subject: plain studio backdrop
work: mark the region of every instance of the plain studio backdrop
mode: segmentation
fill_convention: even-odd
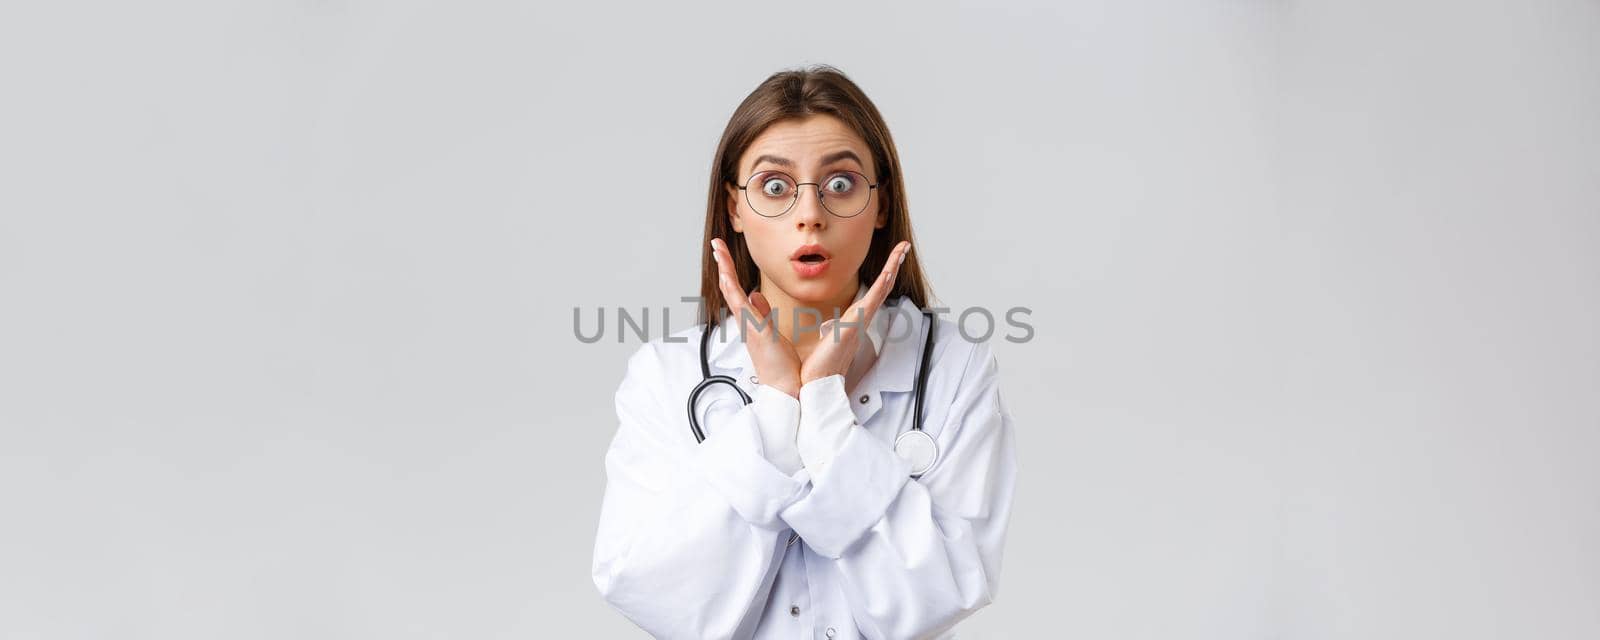
[[[834,63],[860,83],[886,115],[902,154],[917,242],[939,301],[956,309],[1030,307],[1031,342],[997,342],[1004,397],[1018,422],[1019,484],[997,601],[961,625],[965,638],[1600,638],[1600,5],[1593,1],[1349,2],[732,3],[304,2],[7,3],[0,20],[0,638],[635,638],[643,634],[601,599],[588,576],[617,387],[637,337],[577,340],[572,310],[671,308],[671,332],[690,326],[710,160],[720,131],[738,102],[770,72],[809,63]]]

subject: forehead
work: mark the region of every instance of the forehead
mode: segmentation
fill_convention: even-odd
[[[872,160],[866,142],[842,121],[834,116],[823,114],[818,114],[799,119],[788,119],[777,121],[770,125],[757,136],[741,156],[740,166],[749,169],[756,158],[763,155],[773,155],[789,159],[802,167],[815,166],[821,157],[833,152],[847,149],[855,152],[870,169]]]

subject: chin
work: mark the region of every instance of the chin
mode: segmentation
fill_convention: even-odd
[[[795,300],[807,303],[822,303],[834,298],[840,294],[845,283],[817,280],[801,280],[789,283],[783,288]]]

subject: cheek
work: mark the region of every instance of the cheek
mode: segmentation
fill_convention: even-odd
[[[870,218],[865,220],[852,220],[852,227],[847,235],[849,250],[854,261],[858,263],[864,259],[870,249],[875,229]]]
[[[777,235],[766,229],[761,229],[758,224],[755,228],[747,225],[744,235],[753,259],[762,271],[771,271],[787,262],[786,253],[778,241]]]

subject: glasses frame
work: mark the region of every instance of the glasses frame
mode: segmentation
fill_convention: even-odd
[[[767,170],[754,173],[742,184],[734,184],[743,193],[747,204],[753,212],[764,218],[773,219],[782,217],[791,211],[800,198],[801,186],[812,185],[821,205],[829,214],[842,219],[848,219],[859,215],[868,208],[867,204],[871,202],[873,193],[881,183],[872,183],[867,176],[857,171],[845,169],[835,171],[829,172],[829,176],[846,173],[853,174],[860,177],[867,186],[869,194],[861,209],[850,215],[842,215],[832,210],[827,204],[826,198],[818,182],[800,182],[787,172],[776,170]],[[748,187],[748,183],[763,174],[780,174],[795,185],[794,196],[782,212],[774,215],[762,214],[750,199]]]

